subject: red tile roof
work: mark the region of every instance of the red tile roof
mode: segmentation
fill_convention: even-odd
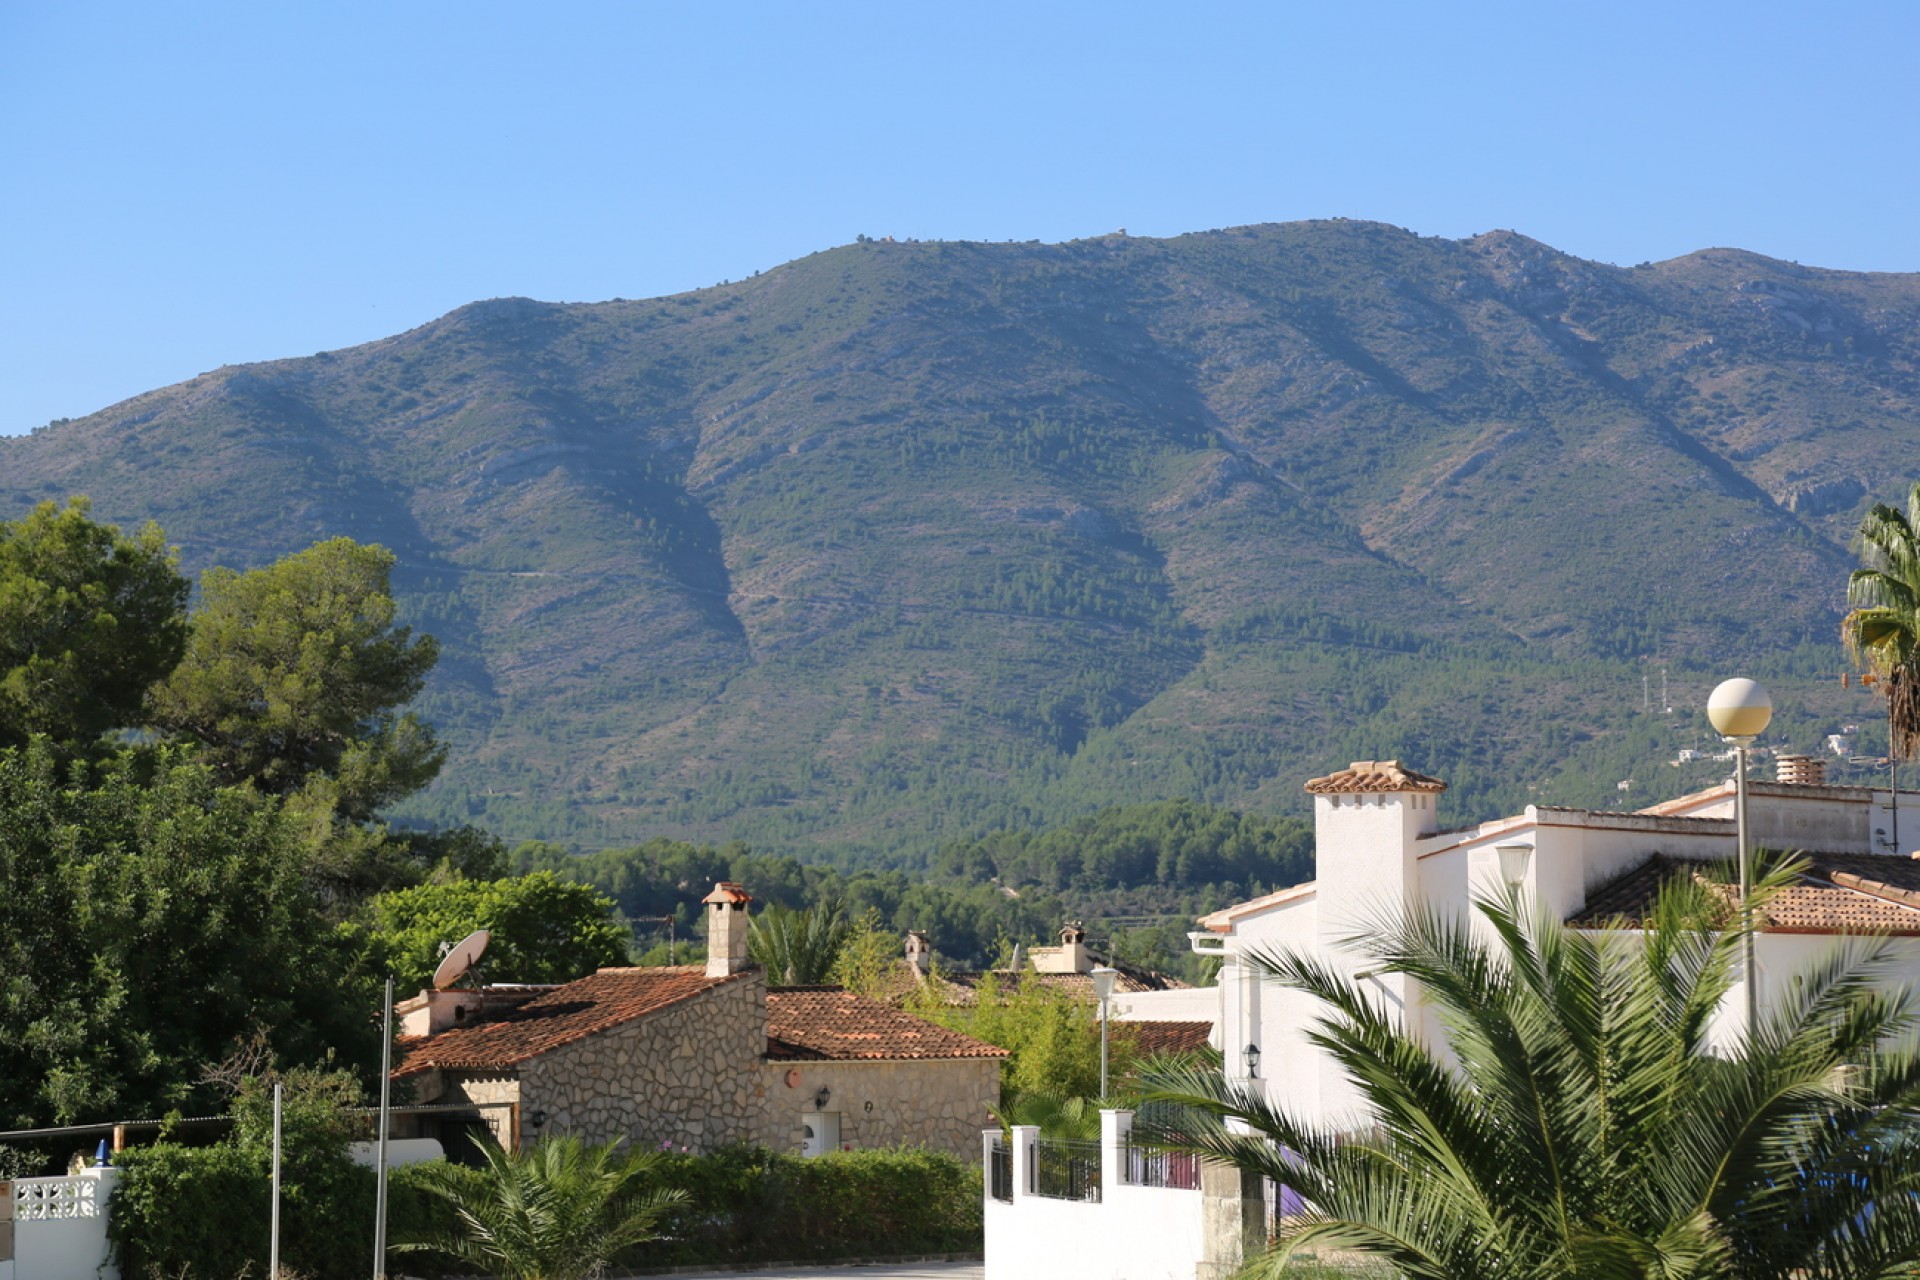
[[[1135,1053],[1143,1055],[1183,1055],[1207,1049],[1213,1024],[1209,1021],[1117,1020],[1111,1025],[1114,1036],[1129,1036]]]
[[[768,1058],[779,1060],[824,1060],[835,1061],[997,1058],[1008,1056],[1006,1050],[901,1011],[872,999],[834,987],[770,988],[767,998],[768,1022]]]
[[[1406,769],[1396,760],[1381,761],[1355,761],[1346,769],[1327,776],[1313,779],[1304,785],[1310,794],[1402,792],[1440,792],[1446,790],[1446,785],[1442,780]]]
[[[719,903],[745,905],[755,900],[739,883],[723,881],[716,883],[713,889],[701,900],[703,904],[712,904]]]
[[[403,1045],[396,1077],[437,1068],[464,1070],[500,1070],[747,976],[708,977],[702,967],[609,968],[557,987],[495,1019],[456,1028]]]
[[[1763,932],[1779,932],[1920,935],[1920,863],[1908,858],[1857,854],[1812,854],[1800,879],[1784,888],[1769,902],[1759,926]],[[1631,925],[1645,919],[1660,888],[1675,876],[1689,875],[1731,908],[1737,901],[1737,887],[1707,875],[1704,865],[1657,855],[1591,895],[1585,907],[1568,920],[1577,927],[1599,927],[1617,923]]]

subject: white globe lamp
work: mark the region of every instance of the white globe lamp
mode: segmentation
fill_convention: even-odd
[[[1756,681],[1745,678],[1735,678],[1722,682],[1710,694],[1707,706],[1708,717],[1716,731],[1726,738],[1751,740],[1764,731],[1771,719],[1772,703],[1767,690]]]

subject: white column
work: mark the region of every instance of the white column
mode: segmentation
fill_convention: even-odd
[[[1101,1158],[1103,1197],[1125,1182],[1126,1161],[1124,1148],[1131,1131],[1134,1114],[1132,1110],[1114,1109],[1101,1111]]]
[[[1039,1126],[1012,1126],[1013,1196],[1016,1202],[1029,1196],[1034,1175],[1035,1147],[1040,1135]]]

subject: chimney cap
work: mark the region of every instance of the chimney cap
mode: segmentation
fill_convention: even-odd
[[[1344,770],[1305,783],[1305,790],[1311,794],[1421,792],[1440,792],[1447,789],[1447,784],[1442,780],[1407,769],[1397,759],[1381,761],[1354,761]]]
[[[744,905],[754,900],[739,883],[728,881],[718,881],[712,891],[701,900],[703,904],[719,904]]]

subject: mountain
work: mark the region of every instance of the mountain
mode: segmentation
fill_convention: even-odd
[[[573,305],[493,299],[365,347],[220,370],[0,445],[0,517],[76,492],[117,522],[159,521],[191,566],[255,564],[339,532],[394,548],[407,618],[442,638],[445,655],[422,706],[454,748],[447,774],[406,815],[594,846],[659,836],[750,841],[807,856],[918,861],[944,840],[1161,796],[1303,813],[1299,782],[1356,758],[1400,756],[1455,783],[1447,804],[1462,819],[1540,801],[1644,803],[1704,777],[1660,762],[1699,734],[1705,689],[1735,671],[1774,683],[1783,741],[1806,747],[1877,704],[1834,680],[1850,531],[1867,502],[1897,499],[1913,477],[1920,388],[1920,277],[1824,271],[1723,249],[1628,269],[1583,261],[1508,231],[1456,242],[1340,219],[1151,239],[1115,235],[1057,245],[868,241],[819,253],[746,280],[666,298]],[[1641,714],[1665,674],[1676,714]]]

